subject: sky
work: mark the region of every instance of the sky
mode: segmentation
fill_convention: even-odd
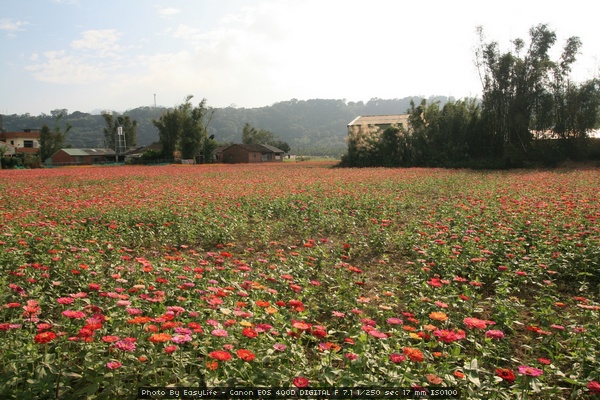
[[[528,43],[530,27],[545,23],[558,34],[553,53],[557,59],[567,38],[577,35],[583,43],[572,76],[575,81],[584,81],[598,75],[600,60],[600,29],[590,1],[572,0],[568,2],[527,0],[483,1],[315,0],[0,0],[0,113],[37,115],[57,109],[86,112],[109,110],[121,112],[142,106],[175,106],[184,102],[186,96],[193,95],[193,104],[205,99],[210,107],[261,107],[292,99],[344,99],[348,101],[367,101],[373,98],[391,99],[413,96],[451,96],[458,98],[481,96],[481,85],[474,55],[479,42],[476,27],[483,27],[486,42],[496,41],[504,51],[511,49],[511,40],[522,38]]]

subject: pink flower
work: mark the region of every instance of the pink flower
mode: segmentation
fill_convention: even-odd
[[[486,338],[495,339],[504,339],[505,337],[504,333],[502,331],[498,330],[487,330],[485,334]]]
[[[463,321],[467,327],[472,328],[485,329],[486,325],[486,321],[476,318],[468,317],[463,319]]]
[[[222,329],[216,329],[211,332],[211,334],[214,336],[223,337],[227,337],[228,335],[227,331],[226,331]]]
[[[389,357],[390,361],[397,364],[400,363],[406,359],[406,356],[397,353],[393,353],[389,355]]]
[[[119,361],[111,361],[106,364],[107,368],[111,369],[112,370],[117,369],[123,366],[122,365]]]
[[[402,319],[398,318],[388,318],[386,322],[391,325],[402,325],[403,323]]]
[[[192,337],[188,334],[179,334],[173,336],[172,339],[173,342],[176,343],[180,344],[188,342],[192,340]]]
[[[124,339],[117,342],[116,342],[114,346],[120,350],[128,352],[132,352],[135,351],[136,347],[135,343],[133,341],[126,339]]]
[[[518,367],[519,373],[526,375],[535,377],[539,376],[543,374],[543,371],[540,369],[524,365],[522,365]]]
[[[285,344],[277,343],[273,345],[273,348],[278,351],[283,351],[288,347]]]
[[[67,310],[61,313],[67,318],[76,319],[80,319],[85,317],[86,315],[84,312],[80,311],[71,310]]]

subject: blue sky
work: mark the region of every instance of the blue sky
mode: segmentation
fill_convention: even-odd
[[[101,109],[123,111],[141,106],[157,105],[175,106],[192,94],[198,102],[205,97],[211,107],[259,107],[294,98],[301,100],[318,98],[366,101],[372,98],[399,98],[416,95],[444,95],[458,98],[481,95],[481,86],[474,63],[474,49],[477,45],[476,25],[483,26],[487,39],[496,41],[507,50],[512,38],[528,39],[528,30],[535,25],[546,22],[558,35],[555,49],[557,57],[567,37],[579,36],[584,43],[572,76],[581,82],[598,74],[600,50],[600,33],[595,12],[588,1],[514,1],[493,2],[474,1],[314,0],[0,0],[0,113],[38,115],[58,108],[86,112]]]

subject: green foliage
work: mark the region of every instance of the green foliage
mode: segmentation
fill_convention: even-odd
[[[47,125],[43,125],[40,134],[40,159],[45,160],[63,147],[64,141],[67,134],[73,127],[67,122],[63,132],[59,126],[59,121],[64,117],[64,113],[52,112],[55,117],[55,126],[52,131]],[[63,110],[66,114],[66,110]]]
[[[203,99],[196,107],[192,107],[190,100],[194,97],[190,95],[186,98],[185,102],[175,109],[166,110],[158,120],[153,120],[153,123],[159,132],[159,140],[163,148],[163,156],[166,158],[172,158],[178,149],[181,153],[181,157],[185,159],[192,159],[203,152],[203,146],[207,140],[207,126],[212,116],[213,111],[206,106],[206,99]]]
[[[501,53],[497,42],[486,43],[479,27],[480,45],[475,54],[483,86],[483,97],[480,103],[477,99],[449,101],[442,106],[436,101],[428,103],[424,98],[417,107],[412,100],[409,109],[409,126],[407,130],[391,129],[380,131],[373,129],[367,132],[351,133],[348,138],[348,150],[341,165],[354,166],[411,166],[513,168],[536,163],[551,166],[565,159],[582,160],[595,154],[589,147],[588,133],[600,124],[600,82],[595,79],[579,84],[572,82],[568,76],[582,42],[576,36],[568,39],[559,60],[551,61],[549,53],[556,40],[556,34],[545,25],[539,25],[530,29],[530,43],[525,52],[525,42],[520,39],[513,40],[514,50]]]
[[[242,133],[242,144],[265,144],[273,146],[287,153],[290,151],[290,146],[285,142],[278,139],[277,135],[269,131],[262,129],[257,129],[246,123],[243,128]]]
[[[131,119],[130,116],[122,115],[118,115],[115,113],[103,112],[102,115],[106,125],[103,129],[104,135],[104,146],[112,149],[116,149],[116,140],[118,132],[118,128],[122,127],[122,132],[125,137],[125,143],[127,147],[135,147],[137,143],[137,121]]]

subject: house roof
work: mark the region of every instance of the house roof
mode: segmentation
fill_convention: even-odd
[[[224,150],[228,149],[234,146],[237,146],[249,152],[270,153],[285,153],[281,150],[275,147],[269,145],[257,144],[234,144],[230,146],[229,145],[226,149],[222,149]]]
[[[260,146],[262,146],[275,153],[284,153],[284,151],[273,146],[265,144],[264,144]]]
[[[400,124],[407,125],[408,123],[409,114],[399,114],[397,115],[374,115],[360,116],[356,117],[353,121],[348,124],[348,126],[378,125],[384,125]]]
[[[39,139],[40,137],[40,132],[0,132],[0,139],[13,139],[17,138],[30,139]]]
[[[128,150],[128,151],[124,153],[127,155],[140,155],[144,153],[149,150],[161,151],[162,150],[162,146],[159,142],[155,142],[151,144],[146,146],[143,146]]]
[[[101,148],[64,148],[60,150],[71,156],[80,156],[101,155],[105,156],[108,155],[112,156],[117,155],[113,149]]]

